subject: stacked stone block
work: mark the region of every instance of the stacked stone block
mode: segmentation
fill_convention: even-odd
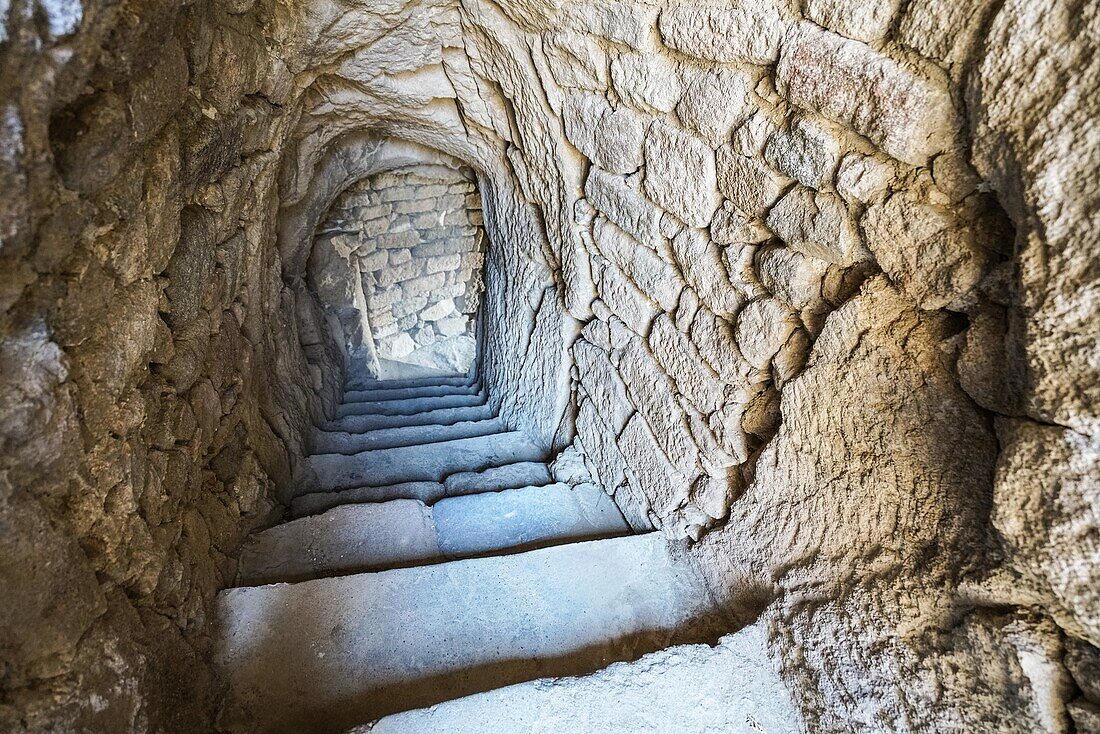
[[[473,353],[477,314],[482,294],[485,245],[480,197],[470,172],[425,166],[380,174],[353,185],[333,204],[319,236],[331,238],[351,252],[353,265],[359,268],[369,311],[368,318],[377,354],[380,359],[465,370]],[[447,357],[444,345],[457,346],[461,359]]]
[[[899,8],[885,5],[873,11],[839,0],[808,3],[806,11],[817,23],[799,19],[799,10],[774,0],[716,5],[671,2],[658,13],[641,5],[624,12],[639,34],[609,43],[603,27],[543,34],[550,69],[562,90],[561,118],[565,138],[590,164],[575,211],[590,266],[591,318],[573,351],[578,367],[578,437],[591,469],[637,525],[697,539],[727,514],[762,446],[773,437],[780,422],[780,390],[801,371],[827,317],[879,268],[923,308],[966,308],[997,247],[998,211],[976,187],[977,177],[965,167],[951,179],[929,163],[949,160],[959,129],[946,75],[883,49],[879,42]],[[590,74],[578,75],[578,59],[589,61]]]

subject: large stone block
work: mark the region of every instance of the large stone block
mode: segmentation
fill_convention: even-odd
[[[603,97],[595,95],[578,95],[569,95],[563,108],[563,116],[566,135],[571,143],[597,166],[613,173],[627,174],[636,171],[643,163],[643,141],[649,122],[645,117],[625,107],[613,109]]]
[[[682,87],[676,66],[666,58],[654,55],[631,53],[616,58],[611,65],[611,73],[614,90],[623,101],[643,111],[657,114],[671,112],[675,107],[680,98]]]
[[[677,471],[668,461],[641,415],[635,414],[627,424],[618,440],[617,445],[625,461],[629,480],[645,497],[664,530],[672,536],[680,536],[682,530],[674,525],[676,511],[688,501],[692,479]]]
[[[636,49],[648,46],[648,37],[656,22],[658,8],[644,5],[633,0],[596,0],[565,3],[561,5],[556,20],[568,28],[586,31],[598,37]]]
[[[563,88],[596,91],[606,90],[608,85],[608,63],[606,51],[593,37],[587,34],[570,31],[558,31],[544,36],[544,48],[552,75],[557,83]]]
[[[728,142],[732,129],[746,119],[756,109],[752,99],[753,82],[745,73],[735,69],[721,67],[702,70],[689,67],[684,70],[685,86],[677,111],[680,120],[688,127],[696,132],[713,147],[718,147]]]
[[[767,241],[771,236],[771,232],[758,220],[750,217],[730,202],[725,202],[712,221],[710,232],[712,241],[720,245],[728,246],[733,245],[755,244]]]
[[[572,350],[582,388],[595,405],[601,418],[613,435],[618,435],[634,411],[626,391],[626,387],[604,350],[586,341],[581,340],[575,343]]]
[[[662,239],[660,228],[661,211],[633,187],[629,185],[626,178],[609,174],[597,168],[591,168],[585,186],[585,194],[589,202],[612,222],[647,247],[657,249]]]
[[[815,309],[823,306],[823,283],[830,264],[817,258],[806,255],[792,248],[772,245],[761,247],[755,258],[757,272],[763,285],[776,297],[794,309],[799,310],[808,308]]]
[[[999,234],[988,222],[965,220],[950,208],[936,205],[907,189],[869,207],[861,221],[868,246],[885,273],[923,308],[930,310],[948,307],[958,310],[968,304],[970,294],[981,279],[988,263],[993,242],[987,241]]]
[[[627,233],[600,217],[594,224],[593,241],[604,257],[617,265],[638,289],[665,311],[674,311],[685,284],[677,269],[650,249],[640,246]]]
[[[791,247],[807,255],[834,263],[848,265],[867,257],[856,228],[842,200],[836,194],[817,192],[797,185],[768,213],[767,222],[773,231]]]
[[[674,467],[688,476],[698,473],[699,453],[685,419],[684,412],[677,403],[673,383],[656,362],[642,339],[636,337],[622,350],[619,361],[619,368],[632,404],[645,419],[662,451]]]
[[[848,126],[869,139],[894,158],[916,166],[925,165],[932,156],[949,148],[957,125],[954,107],[945,84],[917,74],[907,67],[859,42],[847,39],[804,22],[787,36],[777,70],[777,89],[791,102]]]
[[[703,227],[709,224],[720,203],[720,197],[718,193],[714,151],[703,141],[659,120],[651,126],[645,142],[646,173],[644,186],[647,196],[690,226]]]
[[[402,282],[401,285],[402,291],[405,297],[428,294],[437,291],[445,285],[445,276],[442,272],[433,274],[426,275]]]
[[[723,382],[732,385],[742,385],[746,384],[752,372],[750,365],[740,352],[735,340],[733,328],[729,322],[704,308],[699,308],[689,330],[689,337],[703,359],[715,372]]]
[[[426,261],[426,273],[431,274],[435,273],[456,271],[463,266],[463,256],[459,254],[448,254],[429,258]]]
[[[785,305],[775,298],[761,298],[750,303],[738,314],[735,330],[735,338],[741,353],[748,362],[758,370],[764,370],[772,359],[781,349],[799,325],[798,317]]]
[[[724,196],[743,212],[758,217],[763,217],[790,183],[790,179],[774,170],[766,163],[755,157],[744,156],[734,151],[731,146],[724,146],[717,151],[716,161],[718,186]]]
[[[788,130],[779,132],[770,138],[765,149],[765,159],[777,170],[807,186],[820,190],[830,185],[839,164],[841,152],[841,142],[836,132],[820,122],[806,118],[798,118]]]
[[[888,32],[893,19],[901,4],[900,0],[873,0],[869,2],[864,0],[804,0],[804,12],[808,18],[825,27],[851,39],[867,42],[874,42],[883,38]]]
[[[745,300],[745,295],[731,281],[724,264],[721,249],[709,239],[705,230],[685,229],[672,240],[672,249],[687,281],[696,292],[700,299],[715,314],[731,314],[737,312]]]
[[[890,183],[895,178],[895,173],[891,165],[884,159],[880,159],[874,156],[867,156],[857,153],[848,153],[840,162],[836,177],[836,189],[840,195],[850,200],[867,204],[885,193]]]
[[[622,272],[616,265],[597,255],[593,258],[593,268],[597,275],[597,292],[605,307],[635,333],[641,335],[647,335],[653,320],[658,312],[656,307]]]
[[[719,409],[724,401],[725,393],[724,385],[685,334],[679,331],[669,316],[664,314],[655,319],[649,338],[650,350],[663,369],[675,382],[679,391],[704,415],[708,415]]]
[[[659,30],[665,44],[687,55],[718,62],[743,62],[766,64],[774,61],[778,56],[780,43],[788,23],[788,14],[779,0],[735,0],[717,5],[679,3],[671,5],[662,12],[659,21]]]
[[[617,434],[612,432],[603,419],[598,409],[592,400],[581,400],[577,418],[577,434],[581,442],[586,461],[586,465],[590,472],[608,491],[617,494],[617,490],[626,480],[626,463],[616,444]],[[616,495],[616,500],[625,514],[631,512],[644,518],[648,516],[649,507],[647,503],[638,503],[633,506],[623,506],[622,499]]]

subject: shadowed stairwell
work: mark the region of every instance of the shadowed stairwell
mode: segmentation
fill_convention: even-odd
[[[1100,732],[1100,454],[1100,1],[1046,0],[0,0],[0,733],[9,734],[1070,734]]]
[[[646,524],[634,531],[605,490],[592,481],[575,450],[554,458],[543,443],[500,418],[477,362],[451,347],[457,337],[473,342],[478,293],[483,289],[480,257],[464,270],[464,251],[484,236],[466,207],[481,208],[476,195],[451,173],[422,169],[373,177],[339,196],[322,226],[310,260],[311,282],[347,355],[348,379],[332,418],[314,427],[285,521],[247,538],[240,555],[236,587],[221,592],[216,606],[221,641],[217,661],[227,693],[219,724],[232,732],[341,732],[354,724],[540,678],[582,675],[671,646],[716,641],[727,626],[701,579],[687,564],[675,565],[665,539]],[[435,376],[378,379],[396,373]]]

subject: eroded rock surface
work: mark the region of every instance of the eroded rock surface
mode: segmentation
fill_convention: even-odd
[[[694,2],[412,0],[350,1],[45,2],[0,4],[0,587],[0,728],[13,731],[194,732],[218,704],[207,670],[210,608],[247,533],[274,520],[307,474],[302,443],[311,426],[332,417],[346,368],[442,336],[468,335],[469,314],[484,309],[480,370],[494,415],[556,454],[566,446],[638,530],[659,529],[703,573],[735,619],[767,625],[770,655],[811,731],[1086,731],[1100,719],[1097,516],[1100,421],[1096,242],[1100,241],[1098,6],[1059,0],[852,2],[845,0]],[[482,264],[466,244],[423,249],[395,224],[447,215],[475,180],[484,215],[484,290],[475,298],[446,290]],[[394,172],[444,164],[472,172],[421,211],[362,213],[405,185]],[[355,246],[324,230],[334,210],[358,227]]]

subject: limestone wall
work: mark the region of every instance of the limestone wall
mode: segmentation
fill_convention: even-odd
[[[319,229],[318,248],[333,247],[348,252],[351,266],[359,270],[366,306],[367,327],[378,359],[461,373],[469,371],[475,355],[476,319],[484,286],[483,276],[485,245],[480,198],[471,174],[445,169],[421,167],[377,175],[348,188],[333,205]],[[394,377],[400,369],[395,365],[389,365]]]
[[[422,0],[376,4],[211,0],[185,5],[159,0],[4,4],[0,59],[0,583],[0,648],[3,670],[0,722],[7,731],[195,731],[211,700],[203,666],[211,595],[232,571],[235,544],[291,491],[301,430],[334,398],[350,354],[333,339],[354,315],[325,313],[309,276],[319,223],[343,190],[361,179],[418,164],[457,159],[476,176],[486,220],[484,376],[506,419],[556,449],[570,446],[639,528],[658,527],[706,577],[734,617],[761,615],[809,731],[1061,731],[1097,728],[1100,628],[1096,496],[1100,433],[1095,246],[1100,237],[1097,4],[1050,0],[880,2],[749,0],[721,3],[601,0],[565,3]]]

